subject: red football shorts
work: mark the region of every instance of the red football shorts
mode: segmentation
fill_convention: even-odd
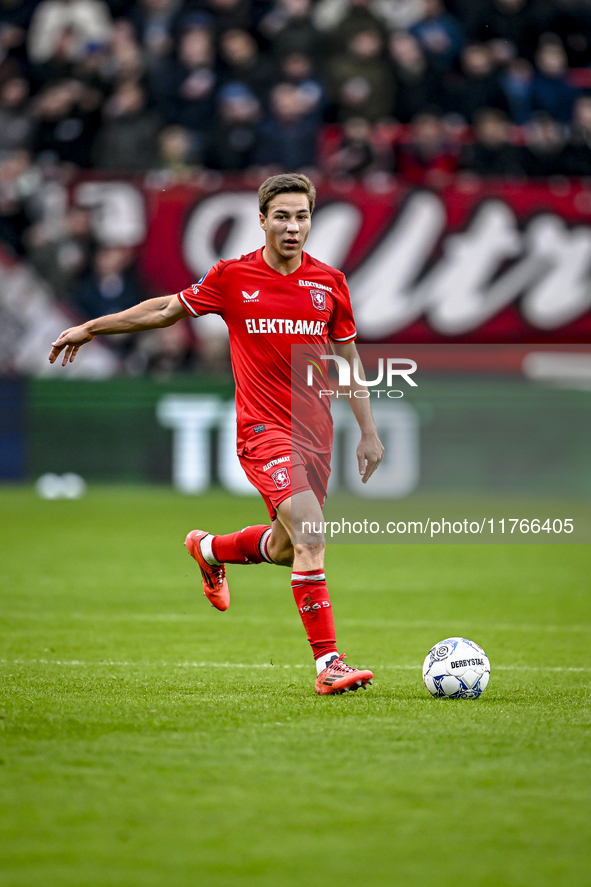
[[[275,520],[277,506],[286,499],[300,492],[311,489],[323,507],[330,473],[331,453],[319,453],[297,446],[286,436],[258,442],[254,439],[248,442],[239,456],[240,462],[249,480],[261,494],[267,506],[271,520]]]

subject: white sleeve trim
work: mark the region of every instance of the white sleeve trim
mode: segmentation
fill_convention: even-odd
[[[343,338],[337,338],[329,335],[329,337],[332,341],[337,342],[346,342],[351,340],[357,337],[357,332],[356,332],[351,335],[347,337]]]
[[[181,302],[186,309],[195,317],[200,317],[199,313],[194,310],[188,303],[183,296],[182,292],[178,292],[178,297]]]

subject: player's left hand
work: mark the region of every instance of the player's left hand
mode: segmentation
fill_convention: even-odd
[[[375,431],[374,433],[363,435],[357,449],[357,453],[359,472],[362,477],[362,482],[366,483],[379,465],[382,460],[384,452],[384,447]]]

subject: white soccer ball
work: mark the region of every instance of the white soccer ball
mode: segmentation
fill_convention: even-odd
[[[423,666],[423,679],[426,687],[431,694],[436,697],[461,698],[477,698],[485,691],[490,675],[490,662],[483,649],[475,642],[459,637],[453,637],[441,641],[430,650],[425,659]]]
[[[58,499],[62,498],[75,499],[80,498],[86,491],[86,484],[84,480],[80,475],[71,472],[62,475],[58,475],[53,473],[46,473],[39,477],[36,483],[36,491],[41,498],[48,499]]]

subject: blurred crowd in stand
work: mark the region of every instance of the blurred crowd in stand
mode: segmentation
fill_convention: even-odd
[[[40,185],[88,169],[137,174],[158,170],[172,181],[187,181],[200,170],[251,171],[259,177],[286,169],[339,178],[393,176],[411,184],[443,187],[453,175],[522,179],[558,176],[591,177],[591,3],[587,0],[0,0],[0,246],[29,262],[77,316],[86,317],[132,305],[143,295],[131,248],[94,243],[88,212],[55,204],[54,224],[47,225],[47,188],[43,210],[38,207]],[[193,354],[190,339],[182,332],[164,334],[154,351],[179,364],[179,353]],[[123,355],[133,345],[117,343]]]

